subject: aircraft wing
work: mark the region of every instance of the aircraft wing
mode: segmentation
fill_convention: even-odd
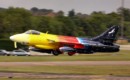
[[[59,44],[59,48],[64,47],[69,47],[75,49],[83,49],[85,46],[83,44],[79,43],[78,39],[75,37],[63,36],[59,36],[59,40],[57,41],[52,39],[48,39],[51,44],[57,44],[58,43]]]

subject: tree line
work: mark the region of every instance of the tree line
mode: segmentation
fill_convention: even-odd
[[[49,9],[39,9],[35,7],[31,8],[33,9],[28,10],[24,8],[18,8],[11,7],[7,8],[0,8],[0,38],[8,38],[10,35],[24,32],[27,30],[32,29],[37,30],[42,32],[46,32],[47,31],[52,34],[62,35],[75,36],[81,36],[91,37],[99,35],[101,33],[113,25],[121,25],[121,17],[123,13],[124,17],[124,35],[126,38],[130,38],[130,9],[126,8],[118,8],[116,12],[106,13],[101,11],[97,12],[95,11],[90,14],[88,14],[76,13],[74,9],[70,10],[67,15],[66,14],[65,16],[63,11],[54,12],[53,10]],[[120,36],[120,31],[119,34]]]

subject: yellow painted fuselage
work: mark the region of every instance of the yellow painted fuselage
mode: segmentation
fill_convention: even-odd
[[[40,32],[34,30],[30,30],[24,33],[14,35],[10,37],[11,40],[16,42],[23,43],[27,45],[32,46],[36,48],[43,49],[54,50],[59,49],[59,47],[68,45],[72,47],[77,46],[77,44],[80,44],[77,38],[78,37],[64,36],[58,35],[48,34]]]
[[[32,46],[43,49],[53,49],[53,50],[58,48],[59,46],[59,42],[58,44],[59,41],[57,36],[55,35],[50,34],[40,33],[40,35],[36,35],[32,34],[29,35],[29,45]]]

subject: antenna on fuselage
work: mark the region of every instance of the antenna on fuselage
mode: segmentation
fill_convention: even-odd
[[[45,36],[46,39],[48,40],[46,36],[48,33],[48,31],[46,31]]]
[[[50,42],[53,43],[51,42],[55,42],[54,41],[47,38],[46,35],[47,35],[49,31],[48,30],[45,34],[45,38]]]
[[[46,33],[47,35],[49,31],[46,31]]]

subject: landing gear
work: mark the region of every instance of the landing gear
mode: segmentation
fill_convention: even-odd
[[[63,52],[57,50],[53,50],[52,53],[53,55],[57,56]]]
[[[68,52],[68,55],[71,56],[75,54],[75,52]]]

